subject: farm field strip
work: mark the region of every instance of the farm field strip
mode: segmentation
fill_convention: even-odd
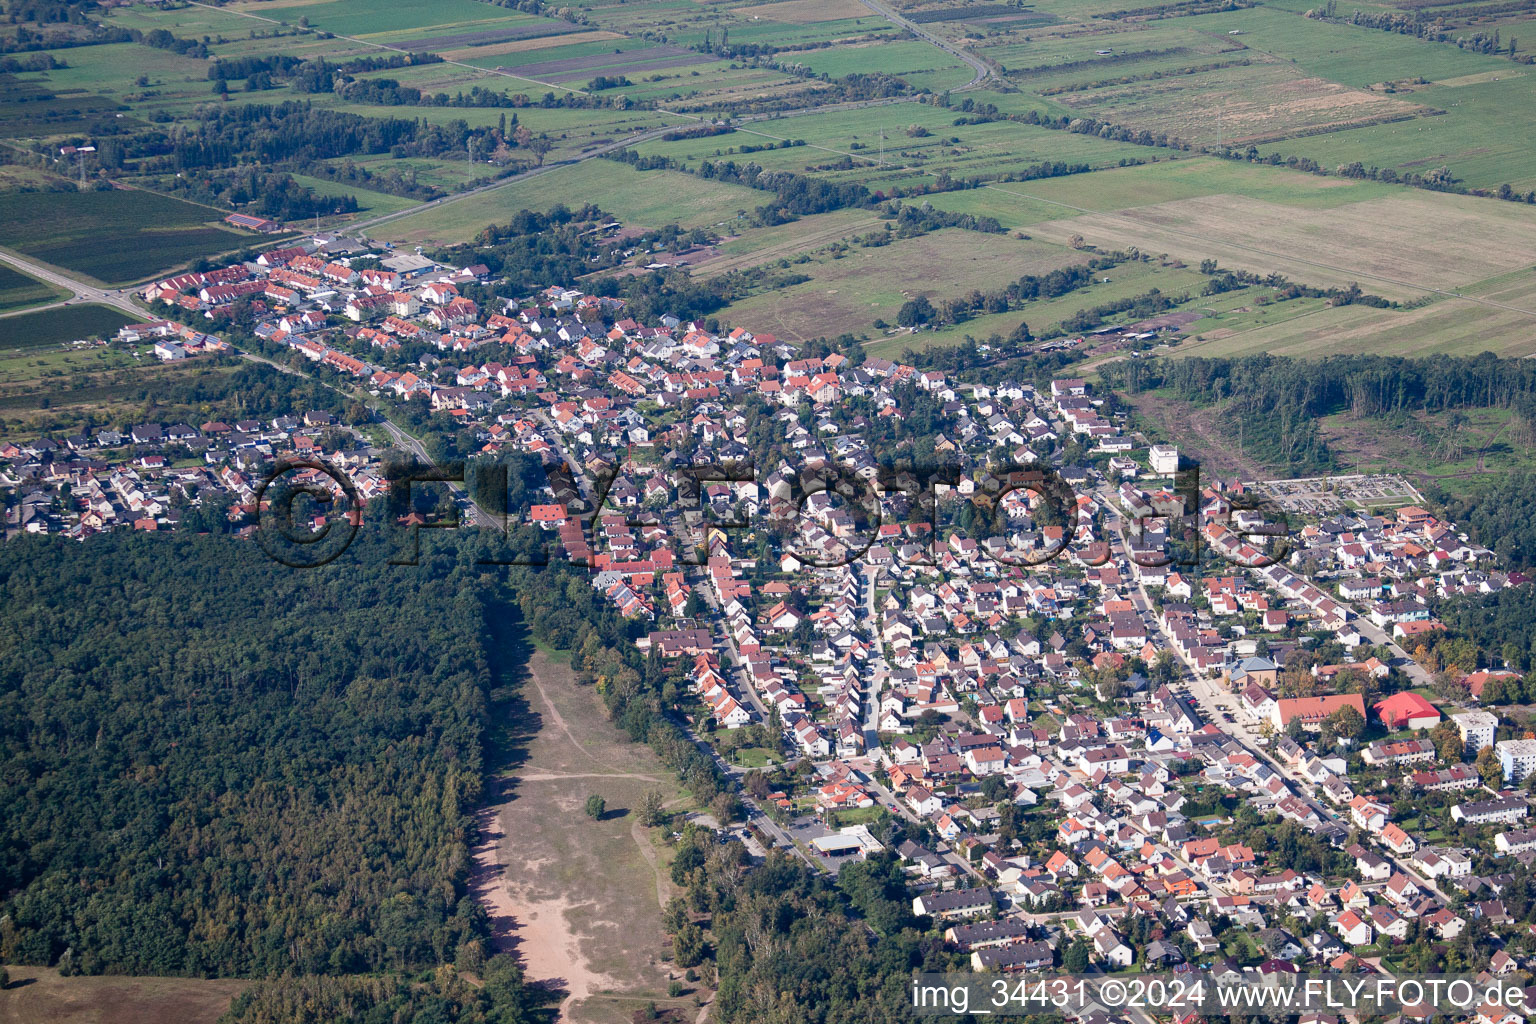
[[[1324,271],[1323,283],[1344,286],[1353,281],[1379,286],[1391,297],[1411,298],[1418,294],[1456,295],[1455,283],[1438,277],[1448,239],[1461,239],[1452,262],[1470,276],[1461,283],[1470,284],[1536,258],[1536,239],[1529,224],[1511,224],[1503,218],[1476,218],[1467,206],[1457,211],[1451,199],[1473,204],[1487,201],[1445,196],[1436,201],[1411,195],[1356,203],[1349,221],[1313,227],[1298,223],[1294,213],[1278,205],[1219,196],[1177,201],[1116,213],[1102,213],[1020,192],[1026,198],[1057,205],[1084,215],[1035,225],[1032,229],[1058,241],[1080,234],[1092,244],[1106,243],[1115,248],[1132,245],[1196,259],[1213,256],[1226,265],[1267,273],[1277,270],[1295,279],[1318,283],[1317,271]],[[1510,262],[1491,264],[1490,234],[1509,246]],[[1472,300],[1536,318],[1536,310],[1469,296]],[[1257,236],[1278,238],[1287,244],[1271,248],[1248,244],[1238,239]],[[1438,218],[1439,223],[1427,226],[1415,217]],[[1403,245],[1403,251],[1385,252],[1382,246]],[[1016,191],[1000,185],[982,186],[1004,192]],[[1255,261],[1254,256],[1269,257],[1270,263]]]
[[[1169,358],[1196,356],[1222,357],[1261,353],[1315,359],[1339,353],[1376,353],[1387,351],[1406,356],[1441,354],[1469,356],[1488,351],[1512,357],[1536,355],[1536,336],[1529,316],[1506,309],[1486,309],[1464,299],[1448,298],[1412,310],[1386,310],[1360,306],[1328,307],[1307,315],[1197,342],[1188,341],[1169,352]]]
[[[255,240],[250,236],[210,225],[222,216],[221,211],[141,190],[102,192],[56,192],[25,194],[0,194],[0,243],[35,259],[108,283],[121,284],[145,278],[194,257],[231,251]]]

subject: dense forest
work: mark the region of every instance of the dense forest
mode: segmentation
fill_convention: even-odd
[[[1536,587],[1527,584],[1476,597],[1459,597],[1447,602],[1440,610],[1442,618],[1451,630],[1472,640],[1485,653],[1487,664],[1496,665],[1500,662],[1520,672],[1536,666]]]
[[[1496,552],[1502,563],[1526,570],[1536,565],[1536,519],[1530,511],[1536,507],[1536,472],[1527,471],[1503,476],[1470,491],[1454,495],[1437,495],[1452,520],[1468,528],[1473,538]]]
[[[483,738],[493,701],[487,597],[468,567],[443,556],[410,570],[385,565],[390,548],[382,531],[363,531],[349,556],[311,575],[270,562],[256,545],[218,536],[105,534],[85,546],[29,537],[0,547],[0,635],[7,637],[0,667],[0,916],[0,960],[59,965],[64,972],[293,977],[251,991],[246,1019],[259,1020],[295,986],[326,990],[360,1020],[375,1007],[460,1006],[450,1019],[520,1020],[541,997],[525,988],[515,964],[490,955],[484,913],[465,891],[470,814],[481,793]],[[405,987],[388,978],[437,968],[431,984]],[[469,991],[454,969],[486,973],[487,986]]]

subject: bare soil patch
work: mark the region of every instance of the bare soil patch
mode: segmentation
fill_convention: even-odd
[[[530,728],[518,765],[500,784],[493,803],[481,819],[480,841],[474,852],[473,890],[490,915],[498,946],[518,956],[530,977],[567,993],[560,1006],[561,1020],[599,1024],[624,1021],[648,1000],[665,1007],[668,974],[661,958],[671,948],[660,922],[660,910],[674,892],[669,876],[670,850],[656,841],[657,831],[640,827],[634,813],[645,791],[660,790],[668,800],[678,800],[681,790],[647,747],[631,743],[610,721],[593,687],[580,685],[567,663],[541,650],[531,657],[524,695]],[[596,822],[583,813],[586,798],[601,794],[609,810]]]
[[[1249,457],[1240,449],[1237,438],[1229,434],[1219,423],[1220,410],[1215,408],[1197,408],[1186,402],[1149,393],[1127,397],[1139,416],[1154,430],[1175,446],[1196,458],[1207,473],[1224,476],[1235,473],[1245,479],[1261,479],[1272,474],[1264,466]]]
[[[214,1024],[248,983],[242,980],[111,976],[61,978],[55,969],[8,966],[10,986],[0,993],[0,1024],[199,1024]]]

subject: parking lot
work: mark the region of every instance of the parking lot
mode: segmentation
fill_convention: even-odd
[[[1414,486],[1398,474],[1303,478],[1260,482],[1254,485],[1255,490],[1266,500],[1282,511],[1315,516],[1335,514],[1349,508],[1372,508],[1420,503],[1424,500]]]

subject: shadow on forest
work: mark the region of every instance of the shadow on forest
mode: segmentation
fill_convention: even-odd
[[[486,748],[486,786],[483,804],[475,816],[474,848],[491,843],[490,862],[477,859],[469,879],[470,892],[485,911],[495,951],[508,953],[526,967],[526,959],[520,952],[519,922],[506,910],[507,900],[497,898],[497,889],[504,884],[505,868],[495,860],[495,848],[502,834],[497,818],[506,805],[517,799],[518,773],[528,758],[530,743],[543,727],[543,717],[527,700],[524,689],[530,678],[529,660],[535,650],[527,628],[513,606],[501,605],[503,613],[490,622],[487,654],[491,673],[489,715]],[[567,994],[563,978],[548,978],[533,983],[547,991],[552,1001]]]

